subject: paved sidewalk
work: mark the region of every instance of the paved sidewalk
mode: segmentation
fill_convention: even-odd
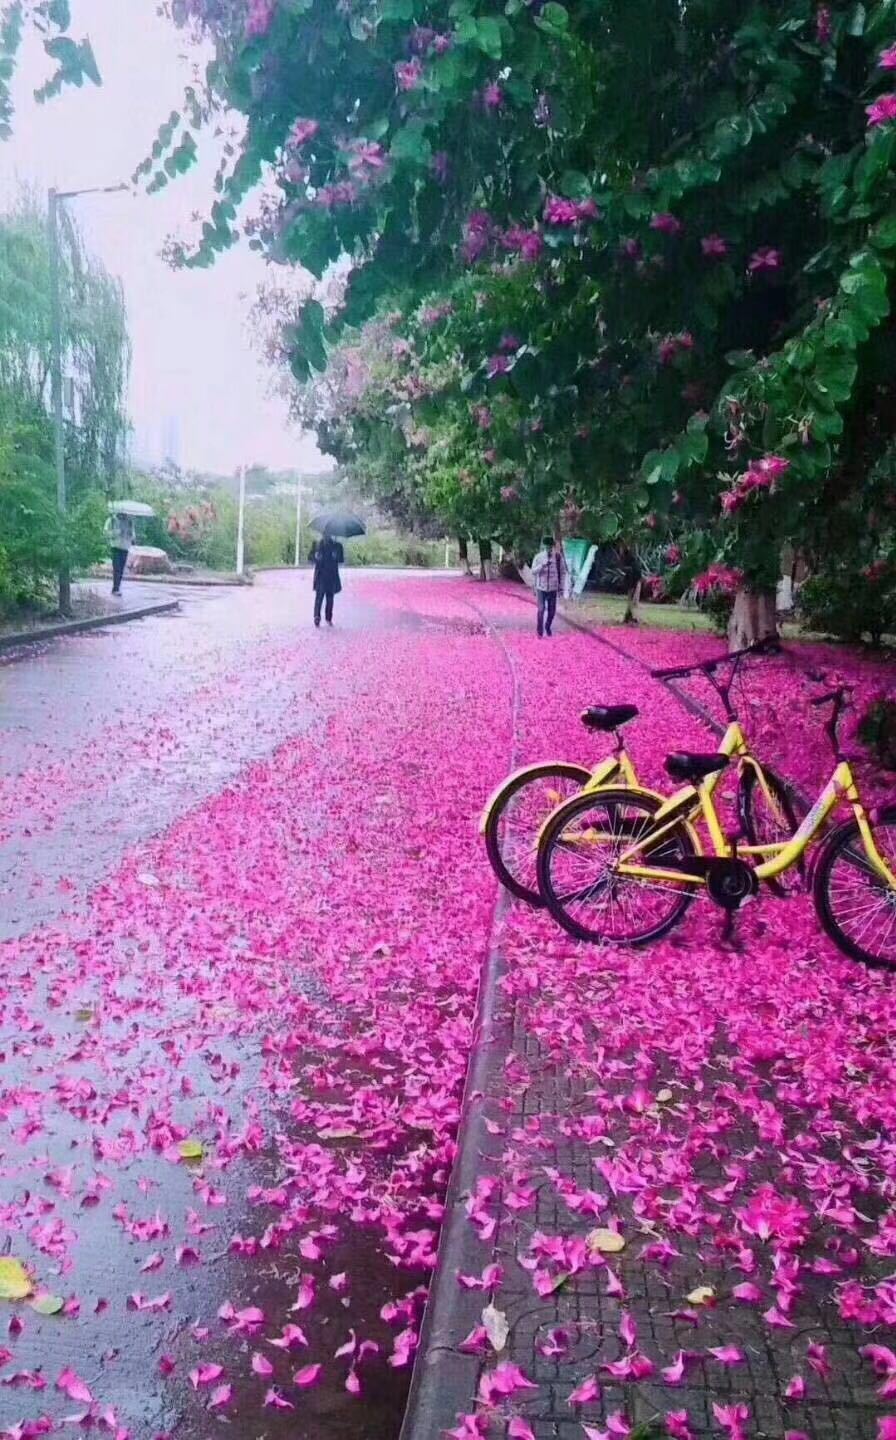
[[[896,1431],[896,1355],[888,1347],[896,1317],[888,1122],[893,1080],[890,978],[849,965],[819,936],[809,902],[803,897],[780,905],[767,900],[741,922],[735,947],[721,946],[719,912],[698,905],[668,940],[647,950],[606,952],[574,944],[543,917],[515,905],[495,935],[499,958],[486,1043],[493,1054],[480,1090],[472,1094],[461,1138],[464,1192],[453,1196],[403,1440],[488,1436],[527,1440],[607,1440],[645,1435],[890,1440]],[[604,649],[599,672],[643,692],[645,671],[638,661]],[[669,712],[686,715],[670,692],[656,688]],[[694,749],[707,733],[691,718]],[[459,1224],[465,1237],[447,1244]]]

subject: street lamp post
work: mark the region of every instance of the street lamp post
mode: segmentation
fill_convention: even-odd
[[[300,556],[303,492],[302,476],[299,476],[297,480],[296,505],[295,541],[294,558],[294,566],[297,568],[300,564]]]
[[[48,226],[51,328],[51,389],[54,429],[57,504],[61,517],[65,516],[67,507],[62,376],[62,307],[60,277],[59,206],[65,201],[85,195],[118,193],[130,189],[127,184],[118,185],[60,192],[53,188],[48,191]],[[63,558],[59,571],[58,584],[60,613],[70,613],[71,595],[69,567]]]
[[[244,526],[246,466],[242,465],[239,472],[238,512],[236,554],[236,575],[242,578],[244,571]]]

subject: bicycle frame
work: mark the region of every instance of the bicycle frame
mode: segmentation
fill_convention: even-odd
[[[765,845],[734,847],[726,838],[712,797],[722,771],[711,774],[699,788],[689,786],[670,799],[656,815],[654,827],[636,844],[623,853],[617,867],[617,873],[645,880],[702,886],[706,877],[668,868],[636,864],[636,858],[645,843],[654,844],[685,818],[681,813],[690,791],[695,791],[717,858],[731,858],[734,854],[760,857],[755,873],[758,880],[773,879],[799,861],[823,827],[831,812],[843,797],[850,803],[868,860],[878,874],[891,888],[896,889],[896,878],[878,851],[869,819],[863,805],[848,760],[839,760],[830,780],[793,836],[788,841]],[[750,758],[768,795],[761,766]]]

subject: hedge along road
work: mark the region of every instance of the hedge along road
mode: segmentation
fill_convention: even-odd
[[[502,649],[453,581],[348,576],[334,631],[311,629],[308,576],[265,576],[253,590],[184,596],[179,615],[55,643],[0,671],[0,883],[2,887],[0,1213],[7,1239],[0,1289],[0,1427],[28,1437],[72,1416],[117,1436],[203,1435],[220,1419],[238,1435],[387,1436],[398,1432],[451,1162],[476,993],[496,896],[474,826],[482,796],[505,771],[510,748],[510,678]]]

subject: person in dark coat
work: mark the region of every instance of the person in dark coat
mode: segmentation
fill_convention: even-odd
[[[313,578],[313,586],[315,594],[314,615],[314,625],[320,627],[322,609],[324,611],[327,624],[332,626],[334,597],[342,590],[338,567],[344,562],[344,551],[341,543],[325,532],[321,540],[315,542],[312,546],[309,558],[314,567]]]

